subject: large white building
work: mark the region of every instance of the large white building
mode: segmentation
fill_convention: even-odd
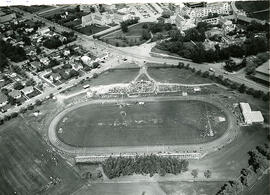
[[[253,123],[263,123],[264,121],[264,119],[261,112],[259,111],[252,111],[250,105],[247,103],[245,103],[241,102],[240,104],[240,108],[241,108],[245,123],[248,125],[251,125]]]
[[[185,7],[180,11],[181,15],[186,15],[190,17],[191,18],[195,18],[193,19],[207,17],[208,15],[208,14],[212,13],[223,14],[228,15],[230,13],[231,9],[231,7],[229,3],[227,2],[218,2],[216,3],[208,3],[205,7],[201,7],[191,8]]]
[[[85,27],[87,25],[95,24],[103,26],[104,25],[106,25],[112,23],[112,17],[111,17],[107,14],[93,13],[91,13],[85,16],[82,16],[82,26]]]
[[[196,26],[195,24],[195,20],[193,19],[186,19],[179,14],[177,14],[174,21],[175,21],[175,23],[177,27],[180,31],[184,31],[188,29],[192,28]]]

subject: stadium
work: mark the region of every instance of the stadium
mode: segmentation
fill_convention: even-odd
[[[139,154],[140,155],[153,153],[161,155],[173,155],[181,158],[198,159],[232,141],[232,137],[236,132],[234,128],[234,120],[231,113],[219,103],[206,97],[198,96],[192,96],[188,97],[180,96],[154,96],[149,97],[144,97],[104,99],[96,99],[71,105],[67,108],[56,115],[52,121],[49,128],[49,138],[52,144],[59,150],[72,155],[79,161],[99,161],[106,158],[111,155],[126,155],[130,156]]]

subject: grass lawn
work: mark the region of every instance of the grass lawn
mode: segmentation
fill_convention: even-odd
[[[162,82],[174,83],[193,84],[209,83],[213,83],[213,81],[207,78],[203,78],[202,76],[197,75],[189,70],[184,69],[172,68],[150,68],[152,67],[148,68],[148,72],[151,77],[157,81]]]
[[[151,183],[145,182],[137,182],[133,183],[94,183],[89,186],[82,188],[74,194],[77,195],[87,195],[91,194],[96,195],[96,194],[101,195],[152,195],[165,195],[165,194],[159,186],[159,184],[157,183],[149,182]]]
[[[145,182],[136,182],[134,183],[117,183],[97,184],[93,184],[89,187],[82,188],[75,194],[78,195],[99,194],[100,195],[127,195],[125,194],[134,195],[183,195],[187,195],[200,194],[211,195],[215,194],[224,183],[225,182],[149,182],[151,183]]]
[[[263,20],[269,21],[269,11],[258,13],[253,14],[253,12],[264,10],[267,10],[265,9],[269,8],[269,1],[236,1],[235,4],[238,9],[241,9],[247,12],[248,16]]]
[[[119,83],[128,83],[134,79],[138,74],[139,73],[139,69],[137,68],[136,70],[135,68],[131,69],[120,69],[122,68],[114,70],[112,69],[101,74],[96,78],[93,78],[89,80],[85,80],[85,81],[73,87],[69,88],[69,90],[65,93],[69,93],[69,91],[75,92],[78,91],[83,90],[83,86],[89,84],[90,86],[105,85]]]
[[[163,101],[159,102],[148,102],[143,105],[139,105],[134,102],[130,102],[130,104],[121,108],[115,104],[92,104],[80,107],[67,113],[60,121],[57,127],[57,133],[59,139],[68,144],[75,146],[97,147],[102,146],[132,146],[155,145],[165,145],[201,143],[213,140],[222,135],[227,129],[227,120],[224,122],[219,122],[218,117],[223,117],[227,118],[222,110],[211,104],[199,101]],[[203,131],[209,131],[210,126],[215,133],[214,137],[202,136]],[[62,127],[62,133],[58,131]]]
[[[142,31],[144,30],[143,27],[144,24],[150,24],[149,22],[145,22],[143,23],[139,23],[133,26],[129,27],[128,28],[128,32],[125,33],[120,30],[117,31],[107,35],[102,38],[103,41],[108,43],[112,45],[119,46],[130,46],[139,45],[145,42],[147,40],[141,40]]]
[[[87,26],[77,29],[78,32],[88,35],[91,35],[107,29],[110,27],[106,26],[92,25],[87,25]]]
[[[65,24],[63,25],[68,27],[73,28],[81,24],[82,23],[81,19],[76,19],[78,20],[75,20],[64,23]]]
[[[32,5],[30,6],[18,6],[19,8],[23,10],[31,13],[43,11],[53,8],[53,6],[43,5]]]
[[[257,11],[264,10],[268,8],[269,8],[269,1],[244,1],[246,2],[242,1],[236,1],[235,4],[238,9],[241,9],[249,13]]]
[[[167,194],[183,194],[187,195],[198,194],[212,195],[217,193],[217,192],[224,183],[225,182],[160,182],[159,184],[161,189]]]
[[[9,122],[7,122],[1,126],[0,135],[0,165],[1,169],[0,176],[0,190],[1,194],[14,194],[14,192],[21,194],[65,194],[69,193],[77,188],[81,182],[78,176],[66,162],[57,154],[51,151],[50,147],[42,140],[39,134],[28,125],[23,122],[22,118],[16,118]],[[48,184],[53,180],[49,178],[51,177],[55,179],[59,177],[60,181],[55,184]]]

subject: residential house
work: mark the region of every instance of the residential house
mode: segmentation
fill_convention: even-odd
[[[63,43],[63,42],[67,41],[67,37],[63,36],[59,36],[59,40]]]
[[[42,35],[46,35],[45,34],[50,32],[50,29],[47,27],[43,27],[45,28],[40,28],[37,30],[38,34],[44,36]]]
[[[27,46],[25,47],[24,47],[26,54],[26,55],[31,56],[38,54],[36,52],[36,48],[33,46]]]
[[[8,95],[13,98],[16,99],[20,99],[21,97],[21,91],[17,90],[12,90],[14,91],[9,92]]]
[[[166,19],[165,18],[164,23],[176,24],[176,16],[178,15],[173,15],[171,16],[169,16],[171,17]]]
[[[64,50],[63,55],[66,56],[70,55],[70,50]]]
[[[90,57],[85,55],[86,56],[82,56],[81,59],[81,61],[86,65],[90,65],[92,60],[91,59]]]
[[[76,70],[77,71],[83,68],[82,64],[78,63],[74,63],[76,64],[72,64],[72,69]]]
[[[0,76],[0,87],[1,89],[4,85],[5,86],[6,83],[5,80],[1,74]]]
[[[29,86],[24,88],[20,91],[25,95],[27,95],[32,93],[33,91],[34,93],[34,89],[33,86]]]
[[[42,65],[41,62],[37,61],[32,61],[34,62],[30,62],[31,69],[35,71],[38,71],[42,69]]]
[[[223,17],[221,17],[219,21],[219,24],[223,25],[222,26],[222,28],[225,34],[227,34],[227,33],[232,31],[235,30],[236,26],[231,20],[226,19]]]
[[[0,107],[2,107],[8,104],[8,97],[4,94],[0,92]]]
[[[98,58],[95,59],[95,63],[96,62],[102,61],[107,59],[109,55],[107,54],[109,53],[106,53],[102,54],[96,57]]]
[[[180,29],[182,32],[182,28],[184,21],[185,23],[185,19],[179,14],[177,14],[175,18],[175,23],[178,29]]]
[[[46,66],[49,65],[50,61],[51,60],[47,57],[43,57],[45,58],[41,58],[40,61],[42,63]]]
[[[55,81],[59,81],[61,78],[60,74],[58,73],[52,73],[50,76],[50,80],[54,82]]]

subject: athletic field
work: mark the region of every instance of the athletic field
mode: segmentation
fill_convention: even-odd
[[[228,125],[227,118],[221,109],[209,103],[195,100],[185,100],[175,101],[163,101],[147,102],[143,103],[134,101],[130,102],[126,102],[99,104],[89,104],[72,110],[62,117],[56,127],[56,134],[61,141],[71,146],[88,147],[132,146],[174,145],[204,143],[213,140],[221,136],[226,130]]]

